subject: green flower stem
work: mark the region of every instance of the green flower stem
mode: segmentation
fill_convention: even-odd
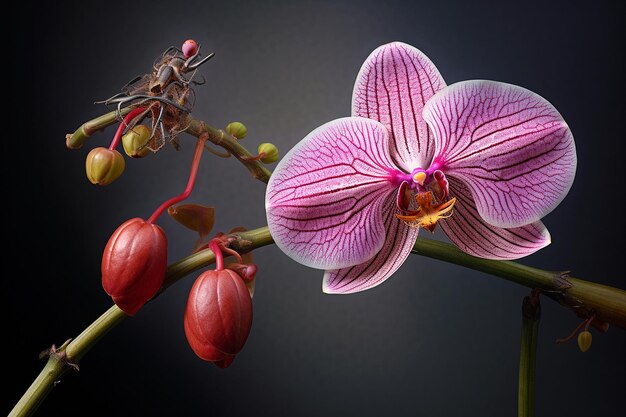
[[[491,274],[543,292],[563,305],[574,308],[577,313],[594,312],[598,318],[626,329],[626,291],[569,277],[562,273],[550,272],[508,261],[496,261],[477,258],[464,253],[453,245],[419,237],[413,249],[413,253],[456,264]],[[45,367],[10,413],[11,417],[32,415],[57,381],[81,359],[101,338],[126,317],[116,306],[112,306],[77,337],[51,354]],[[161,292],[185,276],[214,262],[215,255],[208,249],[189,256],[169,266]],[[268,227],[263,227],[253,230],[231,234],[232,240],[230,247],[242,254],[273,243]]]
[[[25,416],[29,416],[33,414],[52,390],[56,381],[57,381],[67,372],[68,368],[61,363],[59,358],[54,355],[51,355],[43,369],[9,414],[9,417]]]
[[[626,291],[619,289],[575,278],[570,277],[567,272],[551,272],[509,261],[501,261],[478,258],[465,253],[451,244],[428,239],[418,238],[413,250],[414,253],[481,271],[535,289],[539,289],[547,296],[568,307],[572,308],[578,315],[586,318],[594,314],[600,322],[605,322],[626,329]]]
[[[530,296],[524,298],[522,306],[522,329],[520,355],[519,370],[518,399],[518,417],[534,417],[535,413],[535,384],[536,362],[536,355],[539,325],[541,313],[541,307],[539,301],[539,293],[533,291]]]
[[[120,121],[119,117],[125,117],[132,109],[130,107],[122,108],[118,115],[118,111],[112,111],[89,121],[80,126],[73,134],[66,134],[66,146],[70,149],[77,149],[81,148],[85,141],[94,133]]]

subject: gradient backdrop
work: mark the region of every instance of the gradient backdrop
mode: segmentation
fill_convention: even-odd
[[[193,36],[217,56],[201,69],[209,82],[198,89],[194,115],[219,127],[238,119],[250,128],[245,144],[253,150],[262,141],[274,141],[284,153],[316,126],[349,114],[353,82],[364,59],[380,44],[400,39],[421,49],[434,61],[448,83],[481,77],[520,85],[543,95],[562,113],[576,137],[579,165],[575,184],[565,201],[544,220],[553,236],[553,245],[521,262],[551,270],[573,270],[573,275],[624,288],[624,210],[616,201],[624,197],[624,1],[515,2],[299,1],[245,2],[244,1],[51,3],[41,6],[20,2],[24,12],[3,17],[18,21],[21,31],[13,33],[6,47],[4,88],[11,110],[4,115],[3,185],[8,191],[3,235],[9,245],[2,262],[18,271],[2,275],[3,378],[10,388],[1,395],[2,411],[7,413],[42,367],[36,354],[77,334],[111,304],[100,285],[100,254],[111,232],[129,217],[147,217],[158,204],[185,187],[194,140],[184,135],[180,153],[169,147],[144,160],[128,160],[124,177],[106,189],[90,185],[84,175],[84,159],[90,148],[107,144],[115,128],[94,136],[81,151],[65,150],[64,135],[106,110],[92,102],[112,95],[131,78],[150,69],[153,59],[166,48]],[[194,277],[188,277],[109,334],[81,363],[81,373],[65,377],[40,409],[39,416],[200,416],[511,416],[516,414],[518,356],[522,298],[530,291],[508,281],[413,255],[393,278],[377,289],[350,296],[329,296],[321,293],[322,273],[294,263],[273,246],[254,253],[259,266],[252,332],[245,348],[227,371],[195,358],[183,335],[183,311]],[[579,323],[573,313],[544,298],[538,353],[537,406],[540,416],[619,416],[623,410],[626,387],[626,332],[613,328],[606,335],[595,332],[592,350],[582,355],[574,343],[558,346],[554,339],[567,335]],[[192,201],[217,207],[216,232],[241,225],[254,229],[265,224],[263,183],[253,181],[237,162],[205,155]],[[166,217],[159,221],[170,237],[170,262],[187,255],[196,237]]]

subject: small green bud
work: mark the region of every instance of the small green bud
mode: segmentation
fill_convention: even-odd
[[[108,149],[103,147],[99,147],[91,150],[86,159],[86,173],[88,178],[91,183],[99,185],[108,185],[117,179],[122,173],[125,167],[125,162],[123,157],[118,151]]]
[[[247,133],[247,129],[245,125],[243,123],[239,122],[230,122],[226,127],[226,132],[227,132],[236,138],[240,140],[246,137]]]
[[[123,135],[122,140],[123,147],[127,155],[134,158],[141,158],[146,156],[151,153],[150,149],[146,145],[150,139],[152,131],[148,126],[139,124],[134,127],[125,134]]]
[[[263,163],[268,164],[276,162],[279,158],[279,152],[277,148],[274,144],[270,143],[263,143],[258,146],[258,154],[264,154],[264,156],[260,158]]]
[[[584,352],[588,351],[592,343],[592,336],[591,332],[587,331],[583,331],[579,333],[578,338],[578,343],[579,349],[583,352]]]

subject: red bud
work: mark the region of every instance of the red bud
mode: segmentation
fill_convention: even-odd
[[[194,284],[189,295],[184,318],[184,326],[187,339],[192,349],[201,359],[215,363],[219,367],[226,368],[231,364],[235,356],[243,347],[251,329],[252,319],[252,304],[248,290],[241,277],[234,271],[226,269],[207,271],[200,275]]]
[[[163,230],[157,225],[148,223],[140,218],[133,218],[122,224],[112,235],[105,248],[102,261],[102,283],[105,290],[112,298],[116,305],[127,314],[132,316],[150,299],[156,294],[163,282],[167,264],[167,239]]]

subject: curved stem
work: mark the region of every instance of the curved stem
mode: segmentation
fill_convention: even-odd
[[[133,119],[138,116],[142,113],[145,112],[146,108],[142,107],[131,110],[127,115],[126,115],[121,123],[120,123],[112,141],[109,147],[110,150],[115,150],[119,144],[123,133],[126,128]]]
[[[266,156],[266,152],[262,152],[258,154],[258,155],[250,157],[244,157],[241,159],[247,162],[252,162],[261,160],[262,158]]]
[[[578,333],[581,328],[586,324],[588,325],[591,320],[586,320],[579,323],[579,324],[567,337],[558,339],[556,341],[557,344],[561,344],[566,343],[575,337]]]
[[[238,159],[250,172],[254,178],[266,183],[269,181],[271,173],[263,164],[260,160],[256,159],[256,155],[251,154],[236,138],[223,130],[214,128],[205,122],[189,118],[187,121],[187,126],[186,133],[199,137],[201,134],[206,133],[209,141],[223,148]]]
[[[230,152],[227,151],[223,152],[217,150],[211,147],[207,144],[205,144],[205,146],[206,150],[207,150],[213,154],[221,158],[228,158],[232,156]]]
[[[462,251],[454,245],[425,238],[418,238],[412,252],[418,254],[481,271],[525,286],[534,289],[539,289],[548,297],[571,309],[581,317],[587,318],[596,315],[596,320],[612,324],[626,330],[626,291],[621,289],[607,286],[571,277],[567,272],[552,272],[524,265],[516,262],[485,259],[472,256]]]
[[[215,255],[216,259],[216,270],[220,271],[224,269],[224,258],[221,250],[219,246],[219,240],[217,239],[212,239],[208,245],[209,247]]]
[[[200,135],[197,141],[191,166],[188,182],[186,187],[182,194],[171,198],[166,201],[160,206],[159,206],[146,222],[150,224],[154,223],[158,218],[166,209],[175,204],[188,198],[192,191],[195,183],[200,162],[204,148],[204,144],[207,139],[207,135]]]
[[[222,250],[222,251],[227,253],[232,256],[235,257],[238,263],[242,264],[244,263],[242,257],[235,251],[226,247],[220,249]]]
[[[587,311],[594,311],[596,317],[626,329],[626,291],[619,289],[569,277],[564,274],[546,271],[509,261],[499,261],[477,258],[463,252],[454,245],[418,237],[413,249],[413,253],[445,261],[488,273],[534,289],[539,289],[544,294],[581,314]],[[53,383],[83,357],[87,351],[126,316],[117,307],[113,306],[64,348],[66,355],[66,361],[55,360],[56,355],[51,356],[45,368],[13,409],[10,416],[30,416],[53,387]],[[211,250],[206,249],[189,256],[169,266],[161,292],[171,285],[190,273],[215,262],[215,256]],[[253,230],[231,234],[230,247],[241,254],[274,243],[267,226]]]

